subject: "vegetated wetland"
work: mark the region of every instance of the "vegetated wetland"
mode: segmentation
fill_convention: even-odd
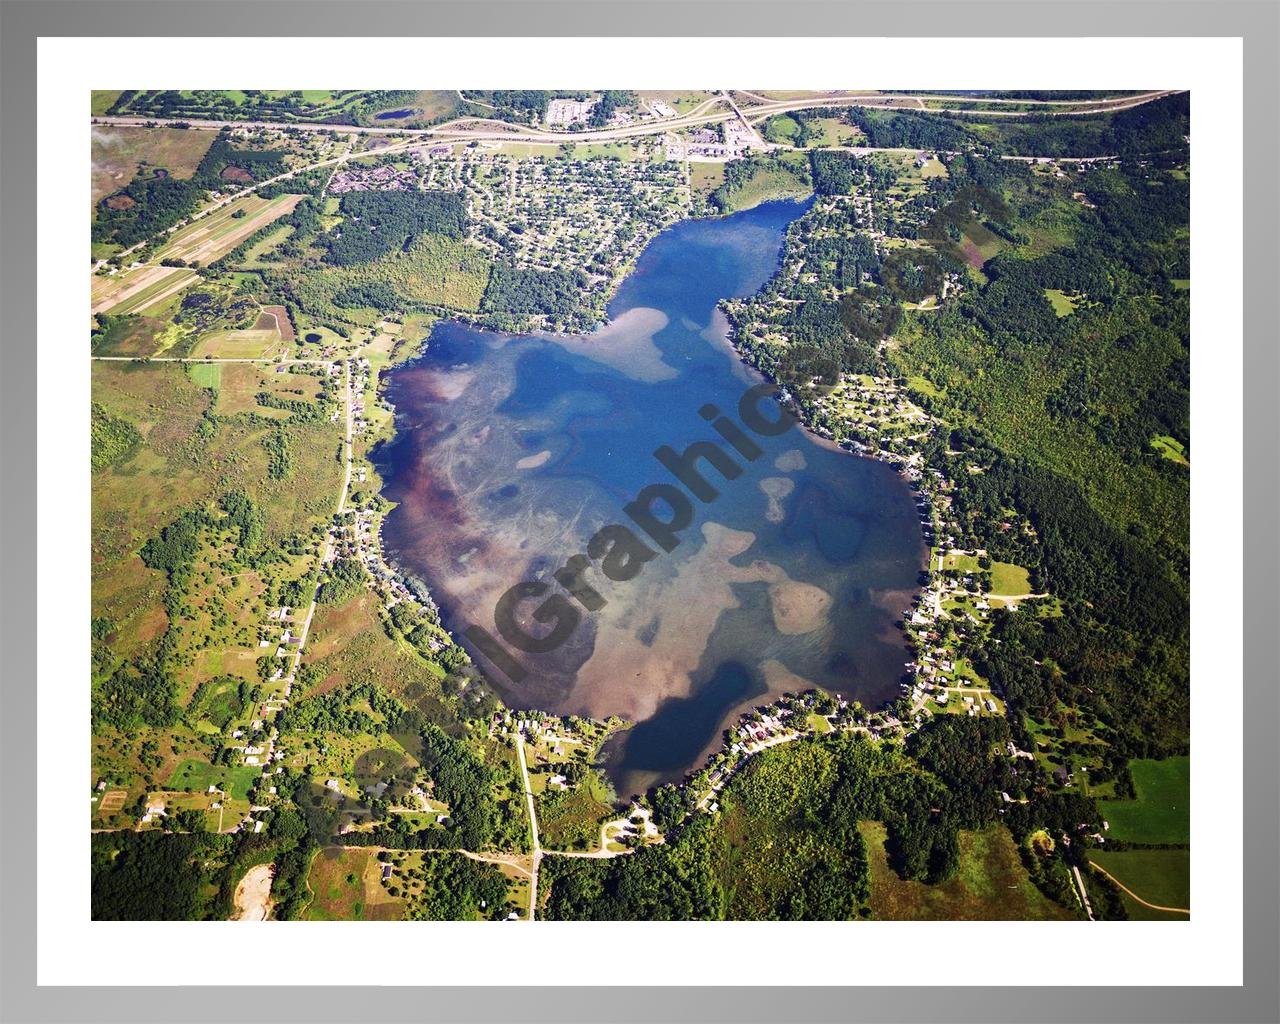
[[[709,403],[734,417],[742,394],[763,378],[744,367],[728,344],[718,300],[754,293],[774,272],[785,229],[806,205],[783,200],[722,219],[685,222],[664,232],[650,245],[609,306],[611,324],[594,336],[509,336],[441,322],[420,358],[392,372],[387,394],[397,411],[397,436],[376,459],[388,498],[400,504],[385,523],[384,544],[403,569],[426,580],[456,632],[474,623],[494,631],[494,607],[502,593],[520,580],[546,580],[604,524],[629,522],[622,509],[647,484],[675,480],[650,453],[665,443],[677,451],[716,435],[698,411]],[[530,672],[519,684],[489,670],[511,705],[603,717],[617,714],[638,724],[606,746],[609,773],[620,796],[680,777],[715,745],[728,721],[761,696],[820,686],[875,707],[896,696],[907,651],[895,626],[917,583],[925,553],[910,489],[888,465],[848,454],[796,427],[775,438],[754,437],[764,452],[729,481],[702,461],[700,470],[719,496],[701,504],[673,552],[658,551],[633,580],[611,583],[595,568],[585,578],[608,602],[553,653],[518,655]]]

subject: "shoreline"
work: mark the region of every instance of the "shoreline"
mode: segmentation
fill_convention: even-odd
[[[810,441],[827,450],[887,464],[917,503],[921,492],[917,477],[912,477],[900,457],[887,455],[852,442],[839,442],[813,428],[796,400],[767,373],[754,364],[736,342],[734,324],[720,300],[714,308],[711,323],[700,333],[709,343],[725,345],[736,369],[777,387]],[[524,332],[496,329],[477,324],[467,316],[440,317],[418,346],[404,358],[377,370],[376,394],[391,412],[392,419],[388,434],[377,446],[393,443],[398,435],[395,425],[397,410],[384,396],[390,373],[423,357],[430,346],[431,335],[440,323],[452,322],[483,333],[506,339],[530,335],[555,345],[568,341],[586,344],[597,335],[605,334],[633,309],[607,317],[603,324],[584,332],[568,331],[554,332],[533,328]],[[710,739],[675,786],[688,786],[713,763],[731,751],[737,723],[751,711],[754,701],[763,699],[777,702],[782,695],[766,691],[729,709],[719,736]],[[378,557],[419,602],[424,594],[431,607],[439,608],[426,581],[409,572],[383,549],[380,524],[376,534]],[[781,241],[771,273],[761,288],[775,277],[784,265],[790,224]],[[725,220],[745,210],[680,219],[662,230],[669,230],[679,224],[701,220]],[[904,610],[885,608],[896,621],[911,613],[911,604],[918,602],[922,589],[918,586],[911,589],[912,600]],[[927,571],[931,560],[930,544],[921,530],[921,572]],[[798,198],[789,196],[765,200],[747,209],[754,209],[771,202],[810,203],[812,196]],[[893,720],[894,698],[888,698],[876,712],[884,717],[886,727]],[[612,303],[627,275],[620,275],[613,288]],[[912,644],[904,639],[903,650],[909,657],[913,652]],[[844,706],[849,702],[837,692],[832,695]],[[457,645],[456,637],[442,623],[441,627]],[[525,710],[556,714],[546,709],[531,707]],[[628,266],[628,274],[639,261],[639,255]],[[629,722],[620,734],[635,726],[638,722]],[[658,232],[646,244],[645,248],[663,233]],[[380,488],[378,494],[390,503]]]

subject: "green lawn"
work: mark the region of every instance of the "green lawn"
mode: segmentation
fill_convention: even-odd
[[[1189,797],[1190,781],[1190,762],[1187,756],[1162,760],[1135,760],[1129,764],[1138,798],[1130,800],[1108,801],[1099,804],[1100,811],[1111,827],[1109,834],[1124,841],[1149,844],[1170,843],[1186,843],[1190,841]]]
[[[1028,571],[1024,568],[1010,563],[996,561],[992,563],[991,574],[992,579],[990,592],[994,595],[1019,595],[1031,593]]]

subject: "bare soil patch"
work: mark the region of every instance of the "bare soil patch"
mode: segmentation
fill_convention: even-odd
[[[269,918],[273,905],[270,897],[270,893],[274,872],[274,863],[251,867],[237,886],[234,899],[235,910],[231,919],[242,921],[263,921]]]

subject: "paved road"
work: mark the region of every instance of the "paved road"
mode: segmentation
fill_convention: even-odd
[[[1090,921],[1094,920],[1093,914],[1086,887],[1080,872],[1078,866],[1073,864],[1072,869],[1082,902],[1088,918]]]
[[[565,132],[517,125],[497,119],[473,117],[458,118],[430,128],[414,128],[281,122],[102,116],[93,119],[95,124],[113,126],[164,125],[185,124],[196,130],[220,130],[226,127],[251,127],[362,135],[416,137],[430,141],[500,140],[543,143],[617,141],[740,118],[753,121],[773,114],[822,107],[858,106],[919,111],[918,99],[947,100],[930,94],[894,95],[864,94],[828,94],[798,99],[763,102],[740,113],[728,95],[713,96],[684,115],[622,127]],[[1168,90],[1115,101],[1102,101],[1086,109],[1015,111],[980,111],[984,115],[1011,117],[1048,116],[1072,116],[1120,111],[1172,94]],[[931,113],[975,113],[965,108],[932,108]],[[728,108],[708,113],[703,112],[725,103]],[[1057,104],[1071,101],[1051,101]]]

